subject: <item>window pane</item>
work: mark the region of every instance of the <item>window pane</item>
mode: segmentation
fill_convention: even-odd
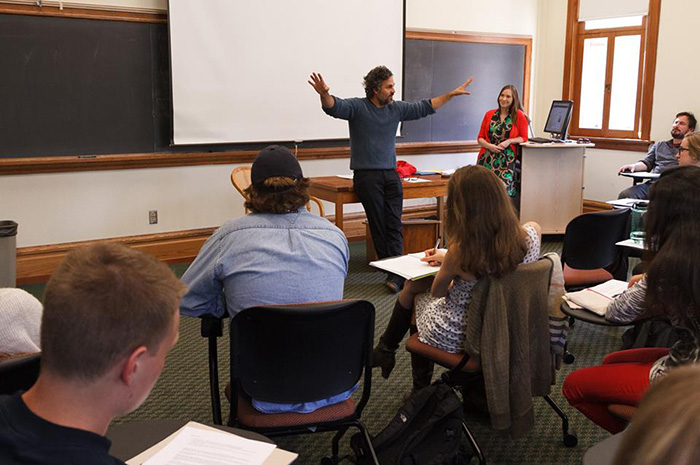
[[[643,16],[635,16],[615,18],[610,18],[595,20],[591,20],[585,21],[585,30],[598,29],[603,29],[623,27],[638,26],[642,25]]]
[[[635,124],[635,114],[637,99],[637,92],[641,35],[631,35],[629,36],[619,36],[615,38],[612,87],[610,110],[609,129],[620,130],[634,130]]]
[[[607,51],[608,38],[604,38],[585,39],[583,47],[583,58],[581,80],[581,92],[579,105],[580,109],[579,116],[579,128],[592,129],[602,129],[604,98]]]

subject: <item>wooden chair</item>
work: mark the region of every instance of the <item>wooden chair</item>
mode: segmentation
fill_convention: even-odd
[[[246,201],[247,197],[244,191],[251,185],[251,166],[247,165],[234,168],[230,175],[231,182],[236,190],[242,195]],[[319,216],[324,217],[325,215],[325,211],[322,202],[317,197],[310,196],[309,201],[306,205],[306,210],[312,212],[312,202],[317,206]],[[245,213],[249,213],[249,211],[246,207]]]

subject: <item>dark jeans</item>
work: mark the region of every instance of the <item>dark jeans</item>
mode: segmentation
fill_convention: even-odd
[[[403,205],[403,191],[401,181],[398,174],[395,170],[355,170],[353,180],[354,189],[364,208],[367,218],[375,249],[379,259],[393,256],[402,255],[403,251],[402,227],[401,220]]]
[[[649,192],[652,182],[644,182],[646,183],[638,184],[634,185],[620,192],[618,198],[620,199],[627,198],[644,200],[648,199]]]

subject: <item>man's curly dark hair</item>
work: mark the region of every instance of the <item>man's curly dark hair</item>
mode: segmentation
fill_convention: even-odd
[[[377,66],[370,71],[364,78],[363,84],[365,89],[366,96],[368,99],[374,97],[375,91],[379,91],[383,82],[393,76],[393,74],[386,66]]]

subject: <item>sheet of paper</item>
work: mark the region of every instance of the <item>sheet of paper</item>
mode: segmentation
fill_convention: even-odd
[[[605,316],[607,306],[615,297],[623,292],[627,289],[627,282],[618,280],[610,280],[601,284],[580,291],[568,293],[565,296],[567,300],[577,305],[601,316]]]
[[[628,287],[628,283],[624,281],[613,279],[587,289],[591,291],[596,292],[611,299],[614,298],[625,291]]]
[[[606,201],[606,203],[610,204],[616,207],[632,207],[636,204],[644,205],[648,205],[648,201],[644,200],[628,198],[624,198],[622,199],[617,199]]]
[[[238,465],[262,465],[267,459],[276,447],[274,444],[265,443],[244,438],[230,433],[214,430],[197,428],[187,425],[171,437],[169,443],[142,463],[146,465],[216,465],[223,463]]]
[[[407,177],[409,178],[405,178],[401,179],[405,182],[414,183],[426,182],[430,182],[430,180],[421,178],[413,177]]]
[[[437,274],[439,270],[440,266],[432,266],[425,262],[419,260],[426,255],[422,252],[397,257],[389,258],[381,260],[370,262],[371,266],[396,274],[406,279],[415,280],[425,277]]]
[[[338,177],[345,179],[353,180],[353,175],[351,174],[349,175],[335,175]]]

